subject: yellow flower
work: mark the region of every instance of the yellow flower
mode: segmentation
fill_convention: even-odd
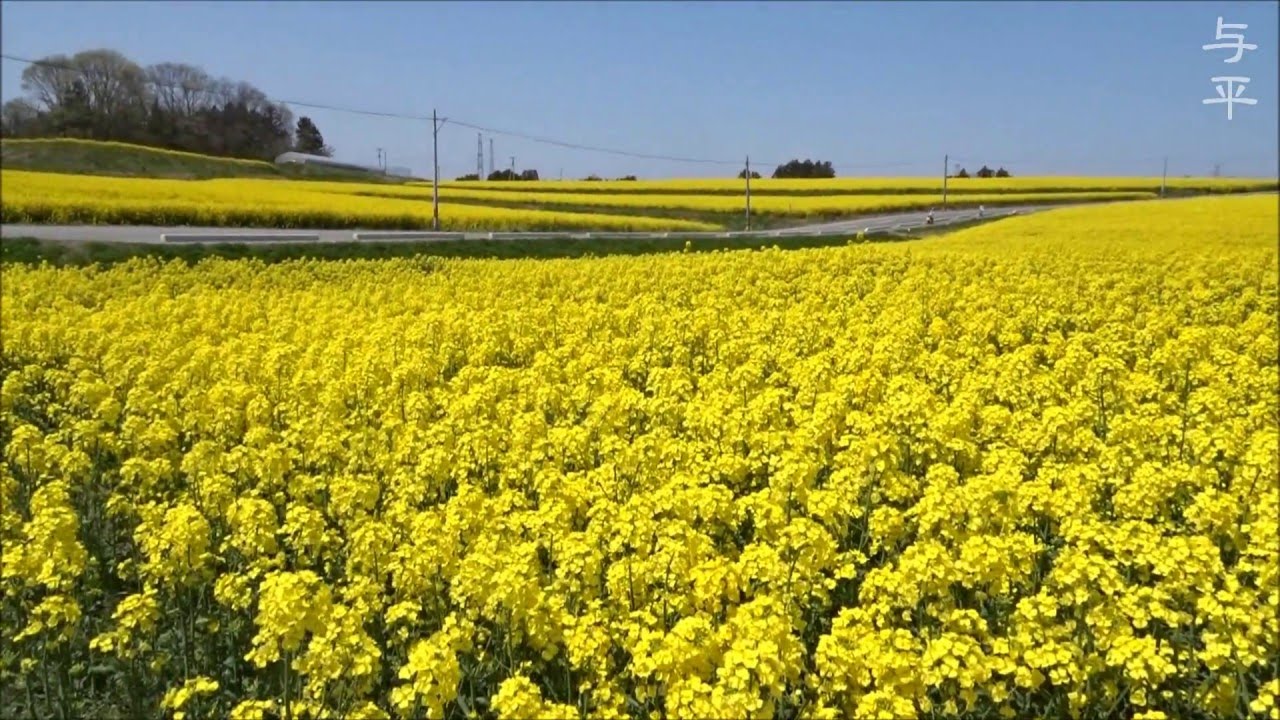
[[[303,571],[296,573],[279,571],[269,574],[263,581],[259,593],[257,616],[254,621],[258,631],[253,640],[253,650],[245,657],[260,668],[280,658],[280,652],[293,653],[298,652],[305,635],[322,633],[328,620],[331,608],[330,591],[312,571]]]
[[[187,680],[180,686],[167,691],[161,703],[162,708],[174,711],[174,717],[179,720],[186,715],[183,709],[190,701],[201,696],[211,694],[219,690],[219,682],[204,676],[198,676]]]
[[[603,717],[876,718],[1060,713],[1089,718],[1127,705],[1146,719],[1171,714],[1277,717],[1273,666],[1280,629],[1280,508],[1275,348],[1280,339],[1276,198],[1259,195],[1065,208],[915,242],[546,261],[462,261],[424,256],[347,262],[210,260],[193,265],[138,259],[101,268],[5,264],[0,291],[0,543],[6,673],[70,678],[90,695],[68,699],[72,714],[95,706],[92,677],[124,674],[164,691],[145,712],[259,718]],[[3,172],[4,213],[117,220],[148,214],[221,221],[233,215],[293,225],[327,221],[417,224],[422,187],[276,181],[144,182]],[[803,212],[928,200],[913,180],[911,198],[874,197],[862,181],[833,181],[822,198],[795,184],[761,184],[764,205],[802,200]],[[1008,190],[1134,192],[1151,180],[1001,179]],[[712,207],[734,198],[693,192],[707,185],[683,184],[685,196],[646,201]],[[576,224],[588,220],[511,212],[499,221]],[[473,187],[456,192],[529,194],[529,188]],[[646,202],[618,196],[601,185],[596,202]],[[482,207],[460,225],[499,217]],[[960,183],[962,198],[990,190]]]

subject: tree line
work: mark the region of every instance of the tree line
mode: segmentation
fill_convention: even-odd
[[[528,169],[517,173],[509,169],[504,169],[489,173],[486,179],[490,181],[538,181],[540,177],[537,169]],[[471,173],[456,178],[456,181],[479,181],[479,176],[475,173]],[[627,175],[616,179],[618,181],[637,181],[637,175]],[[594,174],[582,179],[586,181],[603,181],[603,177]]]
[[[540,179],[537,170],[532,169],[524,170],[518,173],[508,169],[497,170],[488,174],[486,179],[490,181],[536,181]],[[477,173],[472,173],[455,178],[458,181],[478,181],[479,177]]]
[[[776,179],[790,178],[806,178],[827,179],[837,177],[833,165],[830,161],[822,161],[793,159],[776,167],[771,176]],[[490,174],[487,180],[539,180],[537,170],[527,170],[517,174],[509,170],[501,170]],[[1010,173],[1002,167],[994,171],[985,165],[973,176],[978,178],[1011,177]],[[964,168],[959,168],[955,174],[948,177],[965,178],[971,177]],[[476,173],[457,178],[461,181],[478,180]],[[589,181],[602,181],[601,177],[593,174],[583,179]],[[761,174],[756,171],[750,171],[751,179],[761,179]],[[745,179],[747,171],[744,169],[737,174],[737,179]],[[618,180],[636,180],[636,176],[628,175]]]
[[[772,178],[832,178],[836,177],[832,163],[828,161],[799,160],[793,159],[786,163],[778,166],[772,174]],[[1003,167],[993,170],[985,165],[972,176],[982,178],[989,178],[996,177],[1000,178],[1011,177],[1010,173]],[[955,174],[947,176],[958,178],[970,178],[970,174],[963,168],[958,168]],[[746,179],[746,169],[737,174],[738,179]],[[758,179],[762,176],[757,172],[751,171],[751,179]]]
[[[300,117],[295,124],[291,110],[282,103],[272,102],[261,90],[246,82],[214,77],[199,67],[182,63],[165,62],[143,67],[113,49],[95,49],[69,56],[55,55],[38,60],[22,71],[22,87],[26,97],[12,99],[0,107],[0,135],[7,137],[64,137],[127,142],[218,156],[271,160],[289,150],[328,156],[333,152],[311,118]]]
[[[808,159],[803,160],[794,159],[776,167],[771,177],[776,179],[785,178],[832,178],[836,176],[831,161],[816,161]],[[737,174],[737,179],[746,179],[748,172],[744,169]],[[759,179],[763,176],[757,171],[751,171],[750,175],[751,179]]]
[[[993,170],[985,165],[972,176],[979,178],[1004,178],[1011,177],[1010,173],[1003,167]],[[957,170],[955,174],[948,177],[956,178],[967,178],[971,177],[965,168],[962,167]]]

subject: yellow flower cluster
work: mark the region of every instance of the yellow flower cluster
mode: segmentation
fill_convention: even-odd
[[[265,718],[545,718],[1280,717],[1280,537],[1277,199],[1230,197],[1064,209],[912,243],[552,261],[206,261],[194,266],[137,260],[109,268],[4,267],[0,365],[0,540],[4,545],[0,714]]]

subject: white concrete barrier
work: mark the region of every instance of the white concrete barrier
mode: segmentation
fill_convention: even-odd
[[[171,243],[230,242],[315,242],[320,240],[319,234],[313,233],[302,234],[298,233],[163,233],[161,237],[162,242]]]
[[[493,240],[528,240],[564,238],[570,236],[566,233],[542,232],[492,232],[488,234],[488,239]]]
[[[417,231],[376,231],[366,232],[365,231],[353,233],[353,239],[357,241],[402,240],[461,240],[466,238],[465,233],[457,232]]]
[[[614,240],[645,239],[653,239],[665,236],[656,233],[640,232],[611,232],[607,233],[595,233],[590,236],[595,239]]]
[[[706,239],[724,237],[723,233],[700,231],[684,233],[683,232],[669,233],[668,236],[683,239]]]

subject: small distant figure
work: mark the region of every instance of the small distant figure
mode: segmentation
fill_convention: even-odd
[[[927,216],[926,221],[926,225],[930,225],[934,224],[934,210],[931,208]]]
[[[984,216],[984,206],[980,205],[978,209],[978,217],[981,218]]]

